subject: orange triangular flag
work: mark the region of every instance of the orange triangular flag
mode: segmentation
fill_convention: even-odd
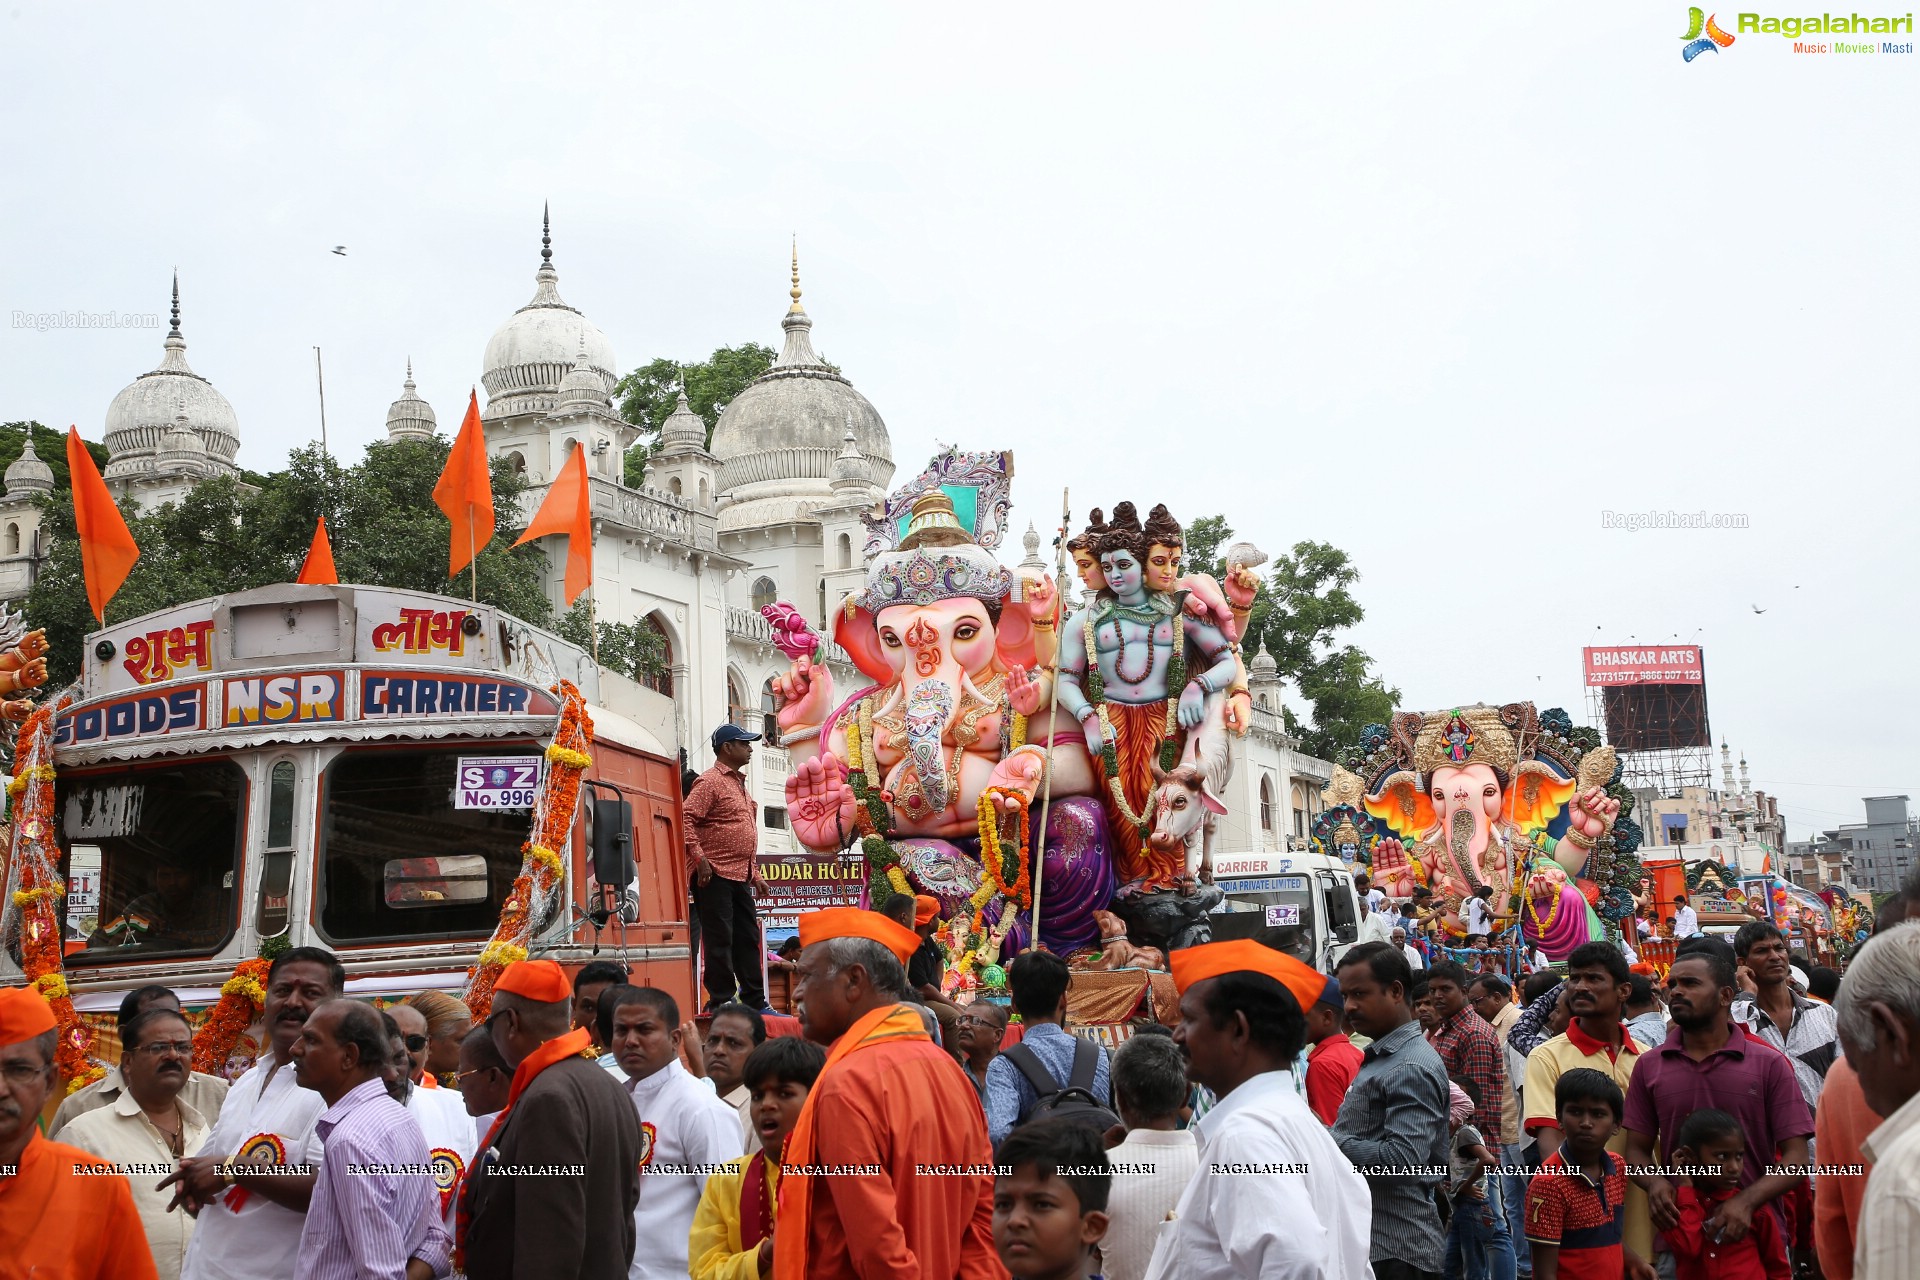
[[[469,407],[432,496],[452,524],[449,578],[470,564],[492,538],[495,526],[488,460],[477,402],[477,393],[470,393]]]
[[[296,581],[303,584],[332,585],[339,583],[325,523],[323,516],[318,518],[315,531],[306,557]]]
[[[141,553],[76,428],[71,426],[66,446],[71,482],[76,529],[81,549],[88,599],[97,620],[104,626],[104,608],[123,583]]]
[[[590,583],[592,536],[588,480],[583,449],[576,447],[553,483],[530,524],[514,545],[520,545],[545,535],[564,534],[569,539],[564,584],[565,603],[570,607]]]

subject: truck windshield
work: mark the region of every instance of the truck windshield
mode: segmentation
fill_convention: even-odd
[[[461,757],[539,756],[532,746],[504,748],[466,745],[416,750],[363,749],[342,754],[325,772],[323,783],[320,928],[332,941],[380,939],[412,940],[439,935],[486,935],[497,923],[501,905],[518,871],[531,820],[528,808],[459,808],[456,785]],[[507,796],[517,804],[532,792]]]
[[[1215,942],[1248,937],[1283,951],[1310,965],[1316,964],[1312,936],[1313,898],[1310,878],[1305,875],[1222,879],[1217,882],[1227,896],[1210,917]]]
[[[180,954],[212,954],[225,944],[236,928],[236,891],[243,837],[247,786],[244,771],[228,759],[205,760],[96,773],[62,773],[56,787],[70,891],[66,907],[66,942],[85,946],[68,958],[78,964]]]

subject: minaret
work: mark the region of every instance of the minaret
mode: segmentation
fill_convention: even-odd
[[[701,510],[712,510],[714,503],[718,471],[717,460],[708,448],[708,428],[704,418],[691,409],[687,394],[686,374],[683,366],[675,407],[662,425],[653,455],[648,459],[645,482],[648,487],[664,491]]]
[[[437,429],[436,418],[430,405],[418,396],[409,358],[406,367],[406,376],[401,397],[392,403],[385,418],[388,441],[412,440],[419,441],[432,439]]]
[[[850,413],[846,420],[841,450],[831,465],[829,483],[835,497],[817,509],[822,531],[824,613],[830,614],[848,596],[865,587],[865,549],[866,531],[863,517],[872,511],[883,495],[872,480],[871,465],[858,448]]]

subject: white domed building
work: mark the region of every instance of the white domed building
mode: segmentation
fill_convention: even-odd
[[[235,473],[240,437],[236,412],[223,394],[188,365],[180,321],[178,275],[174,276],[171,321],[160,364],[125,387],[109,404],[101,439],[111,455],[102,475],[119,503],[148,509],[180,499],[204,478]]]

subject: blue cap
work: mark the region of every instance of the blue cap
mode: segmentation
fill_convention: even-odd
[[[1325,985],[1316,1003],[1327,1005],[1337,1011],[1344,1011],[1344,1002],[1337,979],[1331,975],[1325,978]]]
[[[711,736],[711,744],[717,750],[722,744],[732,742],[757,742],[761,740],[761,735],[752,733],[736,725],[729,722],[716,729]]]

